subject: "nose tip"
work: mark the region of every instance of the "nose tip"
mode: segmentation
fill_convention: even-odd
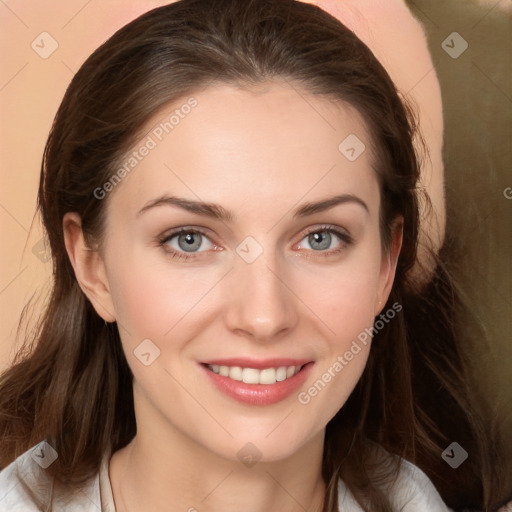
[[[297,316],[293,301],[293,297],[281,277],[262,259],[251,264],[244,263],[234,272],[229,284],[230,290],[230,297],[226,313],[226,324],[231,331],[258,341],[267,342],[282,336],[293,328],[297,321]]]

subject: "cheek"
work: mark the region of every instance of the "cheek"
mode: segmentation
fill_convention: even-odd
[[[368,250],[355,252],[341,264],[328,270],[324,269],[310,276],[303,281],[302,296],[307,297],[307,304],[332,330],[333,343],[339,344],[356,335],[361,330],[372,325],[375,313],[376,299],[380,284],[380,251],[369,246]]]
[[[133,343],[140,342],[140,338],[161,339],[191,311],[214,284],[217,277],[214,269],[200,270],[177,268],[176,263],[166,260],[164,255],[156,255],[147,251],[128,250],[124,254],[123,260],[113,263],[109,269],[109,282],[116,315],[123,339],[133,335]]]
[[[168,305],[169,299],[172,295],[167,294],[164,298],[164,287],[158,285],[150,274],[140,266],[136,267],[120,265],[113,273],[111,293],[116,313],[117,322],[128,332],[149,337],[157,335],[161,336],[165,323],[164,306]]]
[[[317,402],[318,412],[327,422],[345,402],[360,378],[366,365],[372,341],[372,331],[375,315],[376,295],[379,288],[380,261],[381,255],[378,245],[369,243],[367,247],[362,247],[334,271],[320,272],[313,278],[309,279],[308,288],[308,303],[319,319],[318,325],[325,324],[326,341],[314,375],[304,392],[301,403],[309,403],[314,397],[322,395]],[[329,392],[321,393],[324,388],[329,388]]]
[[[316,292],[311,298],[312,304],[316,304],[315,311],[322,323],[327,325],[328,333],[321,351],[321,356],[316,365],[315,371],[297,397],[298,402],[315,418],[315,424],[326,425],[345,403],[357,384],[366,366],[372,342],[372,329],[374,321],[375,294],[378,282],[377,273],[369,267],[359,267],[359,271],[347,269],[325,280],[324,294]]]
[[[353,282],[339,282],[337,288],[331,290],[330,296],[316,299],[319,306],[317,314],[329,328],[329,334],[326,341],[325,349],[318,372],[325,376],[325,382],[332,380],[332,384],[336,391],[332,396],[335,403],[343,403],[361,375],[365,366],[372,340],[371,331],[374,321],[375,287],[372,281],[362,283],[360,279]]]

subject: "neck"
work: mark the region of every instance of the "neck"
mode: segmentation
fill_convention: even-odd
[[[265,462],[260,461],[249,467],[238,461],[229,460],[212,453],[201,446],[194,446],[193,441],[185,436],[171,446],[166,442],[166,449],[152,437],[139,431],[130,444],[112,456],[109,471],[117,512],[140,512],[150,510],[154,512],[201,512],[210,511],[237,512],[241,510],[249,512],[266,512],[270,510],[279,510],[283,512],[321,512],[325,491],[325,485],[321,476],[321,466],[323,447],[323,433],[305,445],[296,453],[284,460]]]

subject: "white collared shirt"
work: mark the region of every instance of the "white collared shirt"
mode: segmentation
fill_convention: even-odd
[[[91,478],[85,486],[72,492],[66,491],[54,484],[53,480],[45,470],[37,461],[37,455],[46,446],[44,441],[20,456],[8,466],[0,472],[0,512],[116,512],[108,471],[110,461],[107,457],[103,460],[98,474]],[[394,510],[402,512],[450,512],[430,480],[419,468],[409,462],[402,460],[401,469],[397,480],[390,490],[390,496]],[[339,502],[340,512],[362,512],[361,508],[340,479],[339,486]]]

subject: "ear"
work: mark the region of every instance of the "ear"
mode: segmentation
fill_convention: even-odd
[[[379,286],[376,297],[375,309],[375,317],[380,313],[389,297],[393,284],[395,276],[398,259],[402,245],[403,235],[403,222],[404,220],[402,216],[397,216],[393,222],[391,230],[391,237],[390,246],[382,253],[382,257],[379,278]]]
[[[81,225],[81,218],[76,212],[69,212],[64,215],[63,224],[64,239],[67,252],[75,273],[76,278],[80,287],[92,304],[99,316],[108,322],[113,322],[116,320],[104,263],[99,251],[93,249],[88,246],[85,241]]]

